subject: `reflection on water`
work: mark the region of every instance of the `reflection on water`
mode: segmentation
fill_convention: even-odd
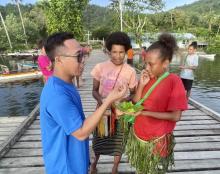
[[[199,62],[199,66],[196,71],[195,73],[196,77],[194,82],[193,85],[191,97],[197,101],[220,113],[220,56],[216,56],[214,61],[211,61],[204,59],[201,58]],[[177,68],[176,66],[172,66],[171,71],[178,72]]]
[[[35,106],[39,101],[39,97],[43,86],[42,82],[38,80],[39,81],[34,81],[22,82],[10,84],[0,84],[0,111],[0,116],[22,116],[27,115],[33,110]]]

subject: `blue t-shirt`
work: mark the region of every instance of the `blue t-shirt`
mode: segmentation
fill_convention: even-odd
[[[68,83],[54,76],[52,76],[48,81],[43,89],[40,100],[40,119],[41,131],[43,150],[43,156],[45,164],[46,172],[48,174],[87,174],[89,165],[89,145],[88,140],[80,141],[70,134],[79,129],[82,125],[85,118],[83,111],[80,97],[74,85]]]

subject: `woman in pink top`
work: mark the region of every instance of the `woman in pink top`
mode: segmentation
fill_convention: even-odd
[[[43,80],[45,84],[46,82],[51,75],[53,74],[52,65],[52,64],[50,60],[46,54],[44,47],[43,41],[41,40],[38,44],[38,48],[42,50],[41,51],[38,57],[38,65],[43,75]]]
[[[134,94],[136,85],[137,83],[135,70],[129,65],[125,61],[126,53],[130,47],[130,39],[126,33],[120,32],[115,32],[110,35],[107,39],[105,44],[108,51],[108,54],[110,59],[104,62],[97,64],[92,71],[91,74],[93,77],[93,96],[96,100],[99,107],[103,102],[110,92],[116,86],[123,84],[127,84],[129,89],[127,98],[123,100],[130,100]],[[95,153],[95,158],[91,167],[91,173],[96,173],[96,166],[100,155],[109,155],[114,156],[114,164],[112,170],[112,174],[116,174],[118,169],[119,161],[120,163],[121,156],[124,150],[123,143],[123,133],[120,128],[117,119],[116,120],[115,108],[111,107],[105,113],[96,130],[93,135],[93,149]]]

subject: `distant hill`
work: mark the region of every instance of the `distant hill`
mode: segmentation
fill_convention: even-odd
[[[86,28],[91,31],[92,30],[99,27],[104,26],[112,27],[113,14],[112,13],[109,9],[108,7],[103,7],[95,5],[91,5],[89,4],[85,10],[83,14],[83,21],[85,28]]]
[[[189,14],[201,14],[199,15],[207,13],[210,9],[211,8],[216,14],[220,14],[220,0],[200,0],[198,1],[197,1],[191,4],[185,5],[175,8],[175,9],[182,10]]]

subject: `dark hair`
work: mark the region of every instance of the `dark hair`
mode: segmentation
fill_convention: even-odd
[[[38,49],[42,49],[43,48],[45,44],[45,40],[44,39],[40,39],[37,43],[37,47]]]
[[[198,45],[197,46],[197,41],[193,41],[189,46],[190,47],[194,47],[192,48],[197,49]]]
[[[142,46],[142,48],[146,51],[147,50],[146,46]]]
[[[164,33],[159,36],[158,41],[154,42],[147,50],[148,51],[155,50],[153,49],[158,49],[160,52],[160,57],[162,60],[163,61],[168,59],[171,63],[172,59],[174,53],[178,48],[176,41],[176,40],[172,35],[167,33]]]
[[[124,46],[126,52],[130,49],[131,45],[131,42],[129,37],[126,33],[122,32],[114,32],[112,33],[108,36],[106,40],[105,45],[109,52],[110,50],[111,52],[112,46],[113,45],[120,45]]]
[[[55,58],[56,50],[59,47],[64,46],[64,42],[65,40],[74,39],[74,37],[72,33],[64,32],[58,32],[60,33],[55,33],[49,36],[47,40],[46,41],[45,46],[45,50],[47,55],[50,59],[53,62]]]

